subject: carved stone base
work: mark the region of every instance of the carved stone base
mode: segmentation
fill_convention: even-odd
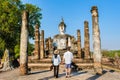
[[[28,73],[28,68],[26,64],[20,64],[20,75],[22,76],[23,75],[27,75]]]
[[[2,65],[1,63],[1,66],[0,69],[1,67],[0,71],[3,71],[12,70],[13,68],[9,61],[4,62]]]
[[[35,55],[30,58],[33,60],[39,60],[40,58],[40,56],[36,55]]]
[[[97,75],[98,74],[102,74],[102,70],[103,72],[102,67],[102,66],[100,62],[94,62],[94,69]]]

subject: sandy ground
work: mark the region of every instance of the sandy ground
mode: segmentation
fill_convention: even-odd
[[[60,69],[59,76],[59,78],[54,78],[53,75],[53,71],[46,70],[38,71],[31,71],[29,75],[24,76],[20,76],[19,73],[19,69],[14,69],[14,70],[3,72],[0,73],[0,80],[120,80],[120,72],[116,72],[111,70],[104,70],[104,73],[101,75],[97,75],[93,72],[95,71],[91,69],[92,70],[83,70],[75,72],[72,72],[71,77],[69,78],[65,78],[65,73],[63,69]]]

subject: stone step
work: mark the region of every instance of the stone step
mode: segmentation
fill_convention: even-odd
[[[50,53],[49,58],[52,58],[53,54],[51,54]],[[75,54],[73,54],[74,59],[76,57],[78,56]],[[58,54],[62,57],[63,57],[63,54]]]
[[[43,63],[45,64],[41,63],[28,63],[28,66],[31,67],[39,66],[40,67],[49,67],[53,64],[49,63]]]
[[[37,66],[44,67],[48,67],[52,65],[51,63],[43,63],[45,64],[41,63],[28,63],[28,66],[31,67]],[[77,66],[93,66],[93,63],[76,63]],[[60,66],[64,66],[64,64],[60,64]]]
[[[30,60],[27,62],[32,63],[51,63],[53,61],[49,58],[45,58],[47,59],[34,60]],[[75,58],[74,61],[76,63],[92,63],[94,61],[91,59],[81,59]]]
[[[50,58],[46,58],[46,59],[34,60],[28,60],[28,63],[51,63],[52,60]]]
[[[45,64],[41,63],[28,63],[28,67],[32,69],[32,70],[37,69],[41,70],[44,69],[48,69],[49,70],[51,65],[53,64],[49,63],[43,63]],[[75,67],[80,68],[84,69],[82,68],[93,68],[93,63],[77,63],[72,65]],[[64,68],[66,66],[64,64],[60,64],[60,68]]]

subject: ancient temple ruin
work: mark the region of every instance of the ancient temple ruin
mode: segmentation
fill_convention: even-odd
[[[1,64],[2,64],[2,69],[1,67],[0,71],[5,71],[13,69],[12,62],[11,64],[10,58],[10,54],[8,49],[6,49],[3,56]]]
[[[41,30],[41,34],[39,31],[39,28],[36,24],[35,31],[35,50],[34,55],[35,59],[41,59],[45,58],[47,53],[52,54],[54,49],[54,47],[58,47],[57,48],[61,53],[62,55],[63,53],[66,49],[67,47],[71,47],[71,51],[76,54],[77,54],[77,57],[80,58],[85,58],[89,59],[90,57],[90,50],[89,35],[89,30],[88,21],[85,21],[84,24],[84,39],[85,37],[84,42],[84,47],[80,46],[82,45],[81,40],[81,34],[79,29],[77,30],[76,31],[76,39],[75,36],[68,34],[65,33],[66,31],[67,26],[66,25],[63,19],[63,17],[61,21],[58,25],[58,28],[60,33],[53,36],[53,38],[49,37],[44,40],[44,30]]]
[[[75,33],[78,34],[75,36],[68,34],[65,33],[67,29],[66,29],[67,27],[63,18],[56,28],[58,28],[60,33],[53,36],[53,37],[54,38],[50,37],[44,39],[44,30],[38,31],[40,30],[38,26],[35,27],[35,47],[34,56],[34,60],[32,60],[32,62],[30,61],[28,65],[29,67],[30,68],[35,67],[48,68],[51,66],[51,57],[56,46],[59,51],[61,56],[62,58],[62,56],[66,50],[67,47],[71,47],[71,52],[73,52],[74,58],[75,63],[78,68],[85,68],[94,67],[95,72],[101,74],[102,74],[101,59],[102,58],[101,51],[100,32],[98,22],[98,14],[97,7],[95,6],[93,6],[91,10],[92,16],[92,20],[93,42],[93,57],[91,57],[90,48],[90,40],[89,27],[89,23],[88,21],[84,21],[84,45],[82,48],[81,37],[81,30],[78,28]],[[38,65],[36,62],[41,62]],[[34,66],[32,65],[34,64]],[[36,61],[35,60],[38,60]]]

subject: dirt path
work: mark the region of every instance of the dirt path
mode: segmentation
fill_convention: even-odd
[[[120,72],[115,72],[111,70],[104,70],[104,74],[102,75],[95,75],[93,70],[84,70],[76,72],[72,72],[72,77],[70,78],[65,78],[65,71],[64,73],[62,69],[61,69],[59,74],[59,78],[57,79],[53,77],[53,71],[45,70],[41,71],[37,71],[31,72],[31,73],[30,75],[22,76],[19,75],[19,69],[13,69],[15,70],[0,73],[0,80],[120,80]]]

